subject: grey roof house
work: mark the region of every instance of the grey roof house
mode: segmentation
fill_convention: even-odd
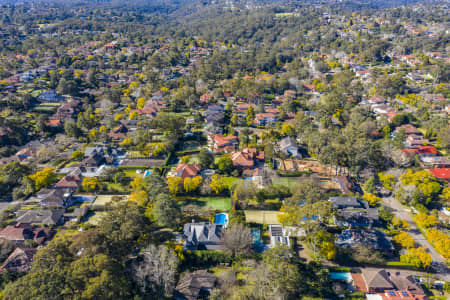
[[[388,238],[385,233],[377,230],[353,229],[349,229],[343,231],[338,237],[336,243],[339,247],[346,248],[352,248],[359,245],[375,250],[385,252],[391,252],[394,248],[391,242]]]
[[[332,202],[334,208],[339,209],[350,209],[348,208],[355,209],[363,209],[368,208],[368,205],[366,201],[361,201],[359,200],[355,197],[330,197],[328,201]]]
[[[63,215],[65,210],[61,209],[32,209],[30,210],[20,210],[16,212],[17,217],[16,221],[19,223],[31,224],[36,225],[61,225],[64,221]]]
[[[184,246],[185,250],[224,250],[223,238],[224,232],[225,231],[222,225],[214,224],[207,222],[202,222],[200,223],[189,223],[184,225],[183,234],[183,238],[185,241]]]
[[[216,286],[217,282],[217,277],[212,274],[208,273],[207,270],[200,270],[193,272],[184,274],[180,279],[176,287],[174,294],[174,299],[179,300],[187,300],[208,299],[211,290]]]
[[[280,151],[286,155],[286,156],[290,156],[294,158],[302,158],[302,156],[298,151],[298,147],[296,141],[291,137],[286,137],[281,140],[280,139],[279,145]]]

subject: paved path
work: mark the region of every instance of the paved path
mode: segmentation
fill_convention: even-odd
[[[383,197],[382,200],[384,205],[392,209],[395,216],[399,217],[409,222],[410,226],[409,232],[419,246],[425,247],[428,251],[433,259],[433,263],[438,263],[442,268],[439,275],[447,281],[450,281],[450,275],[447,266],[446,262],[443,258],[426,239],[418,228],[410,213],[410,210],[406,208],[397,200],[393,197]]]

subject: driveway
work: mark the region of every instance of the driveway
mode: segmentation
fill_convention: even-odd
[[[440,270],[437,270],[441,277],[445,279],[446,281],[450,281],[450,275],[448,271],[446,262],[442,257],[426,239],[421,232],[417,227],[415,222],[412,217],[409,209],[405,207],[397,200],[393,197],[389,196],[390,197],[383,197],[382,200],[384,205],[392,209],[394,215],[403,219],[407,221],[410,225],[409,232],[419,246],[427,248],[433,260],[433,264],[438,264]]]

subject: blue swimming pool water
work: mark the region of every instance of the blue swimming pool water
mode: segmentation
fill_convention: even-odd
[[[145,170],[144,177],[150,176],[148,175],[152,174],[152,170],[147,170],[146,172]]]
[[[217,214],[216,213],[215,220],[215,224],[216,224],[225,225],[223,226],[227,225],[228,221],[227,214],[221,213]]]
[[[348,280],[352,279],[351,274],[348,272],[330,272],[330,278],[336,280]]]

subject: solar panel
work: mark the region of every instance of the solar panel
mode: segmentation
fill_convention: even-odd
[[[405,291],[403,291],[401,292],[403,296],[408,297],[409,297],[409,293]]]
[[[391,291],[389,291],[389,295],[395,297],[396,296],[395,292]]]

